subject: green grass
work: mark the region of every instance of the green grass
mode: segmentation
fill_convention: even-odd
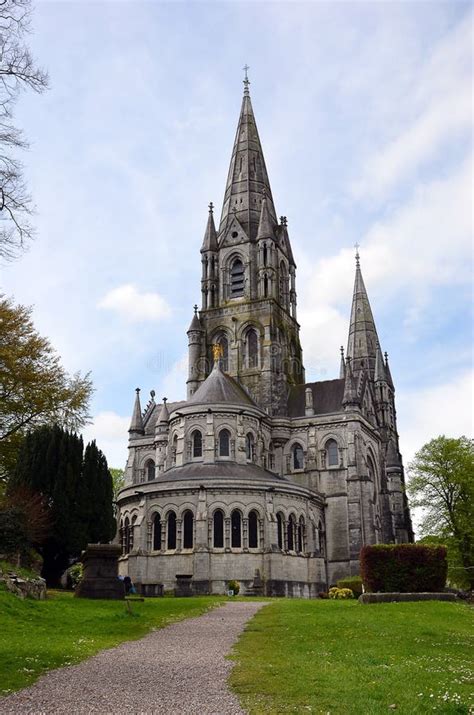
[[[0,560],[0,574],[3,573],[14,572],[18,576],[24,578],[31,578],[35,579],[38,578],[38,573],[26,568],[22,567],[18,567],[14,565],[10,562],[4,560]]]
[[[133,602],[131,606],[132,614],[128,614],[125,602],[119,601],[90,600],[74,598],[72,594],[57,591],[49,592],[47,601],[22,600],[8,593],[1,587],[0,595],[0,696],[28,685],[46,670],[75,663],[94,654],[101,649],[112,647],[123,641],[140,638],[148,632],[180,619],[199,615],[223,600],[213,597],[148,599],[143,602]]]
[[[231,685],[252,715],[262,713],[321,713],[335,715],[377,715],[394,711],[402,715],[412,715],[436,712],[445,715],[474,713],[473,609],[464,604],[436,602],[362,605],[356,602],[279,600],[264,608],[251,620],[235,648],[236,665],[231,675]]]

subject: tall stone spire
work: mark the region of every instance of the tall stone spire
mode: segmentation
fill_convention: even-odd
[[[229,223],[235,216],[251,241],[256,239],[258,229],[261,209],[262,194],[265,189],[268,212],[274,224],[278,224],[262,148],[258,132],[248,89],[249,81],[246,76],[244,83],[244,95],[228,175],[219,230],[219,237],[224,234]]]
[[[129,429],[129,434],[144,434],[144,428],[141,408],[140,399],[140,388],[136,388],[136,394],[131,422]]]
[[[352,306],[348,341],[347,356],[352,360],[352,370],[356,375],[363,366],[368,370],[370,377],[374,378],[377,346],[379,342],[372,312],[361,272],[359,255],[357,251],[356,258],[356,270]]]

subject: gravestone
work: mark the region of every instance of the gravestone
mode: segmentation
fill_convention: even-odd
[[[188,597],[193,595],[192,575],[186,575],[176,574],[176,586],[174,590],[175,597]]]
[[[125,595],[124,583],[118,579],[118,559],[121,554],[121,546],[114,544],[88,544],[81,558],[84,570],[83,577],[76,587],[75,596],[84,598],[107,599],[124,599]]]

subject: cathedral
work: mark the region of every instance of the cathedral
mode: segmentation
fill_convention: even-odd
[[[143,409],[137,389],[129,433],[129,456],[117,505],[122,555],[119,565],[121,575],[128,575],[144,594],[174,589],[185,578],[192,593],[225,593],[231,580],[239,581],[242,594],[316,597],[344,576],[359,574],[359,551],[364,544],[411,542],[413,535],[404,484],[404,470],[398,443],[394,388],[387,357],[383,355],[357,254],[346,354],[341,347],[340,375],[335,379],[306,383],[297,317],[296,267],[285,216],[278,220],[249,92],[247,78],[218,228],[211,203],[201,249],[201,309],[196,305],[187,334],[189,357],[186,401],[155,403],[154,394]]]

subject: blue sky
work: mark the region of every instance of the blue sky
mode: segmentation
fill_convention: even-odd
[[[42,96],[23,96],[15,115],[31,142],[24,166],[37,208],[38,236],[28,253],[15,263],[0,267],[2,289],[21,303],[33,305],[36,325],[53,342],[68,370],[91,370],[96,390],[92,406],[94,423],[86,429],[87,438],[95,436],[113,466],[123,466],[126,454],[127,431],[135,387],[174,399],[185,396],[187,328],[200,293],[200,248],[210,199],[220,209],[242,94],[242,65],[250,64],[251,94],[278,214],[286,214],[296,261],[299,314],[308,380],[337,377],[340,344],[346,344],[354,273],[354,243],[360,243],[361,263],[383,349],[388,351],[396,387],[401,446],[406,463],[425,441],[440,433],[456,436],[472,431],[472,178],[471,155],[472,97],[472,6],[464,2],[412,2],[248,3],[234,2],[63,2],[37,2],[30,45],[39,63],[50,71],[51,90]]]

